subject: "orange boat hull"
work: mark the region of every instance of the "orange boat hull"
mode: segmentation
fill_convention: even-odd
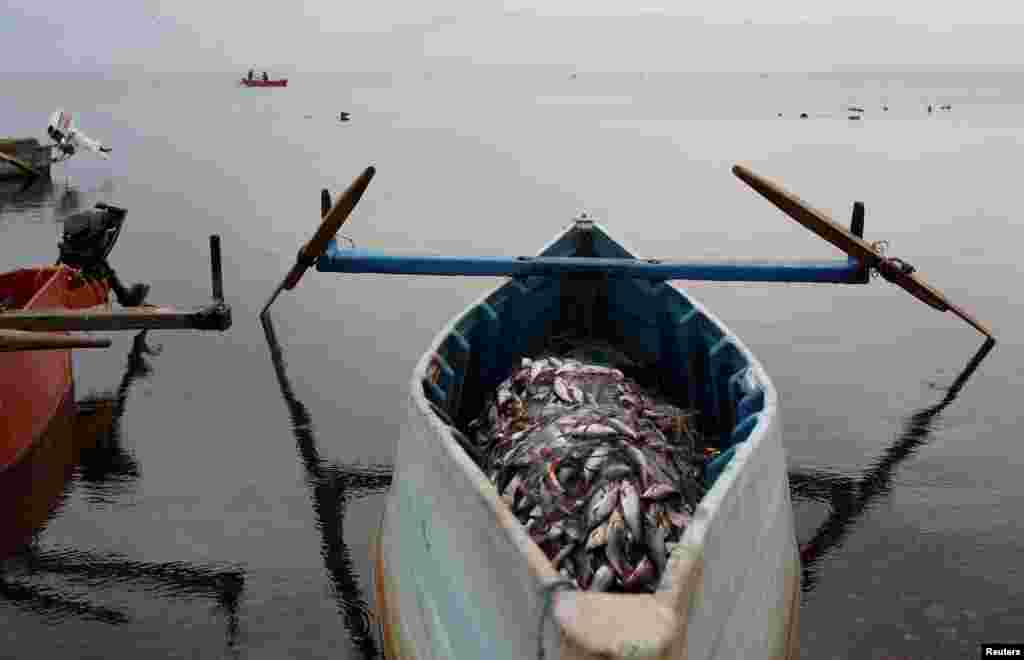
[[[0,353],[0,418],[4,422],[0,427],[0,472],[17,462],[42,434],[71,390],[72,370],[70,350],[41,350]],[[0,301],[13,298],[13,307],[22,309],[83,308],[108,303],[109,284],[82,278],[76,270],[61,265],[50,267],[18,270],[0,274]]]

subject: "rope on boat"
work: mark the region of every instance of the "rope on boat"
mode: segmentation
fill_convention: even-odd
[[[561,589],[576,590],[576,584],[574,580],[562,577],[550,578],[541,581],[541,585],[539,589],[539,594],[542,599],[542,605],[538,629],[538,652],[537,656],[538,660],[544,660],[545,656],[544,645],[544,624],[552,604],[552,594],[557,590]]]

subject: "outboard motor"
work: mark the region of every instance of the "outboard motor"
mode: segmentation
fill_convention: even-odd
[[[94,208],[74,214],[64,220],[64,230],[58,244],[59,252],[58,262],[77,268],[88,276],[108,279],[120,304],[126,307],[139,306],[148,294],[149,286],[144,284],[135,284],[129,289],[125,288],[108,262],[107,258],[119,236],[127,213],[126,209],[98,202]]]

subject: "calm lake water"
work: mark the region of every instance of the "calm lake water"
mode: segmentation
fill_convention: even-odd
[[[853,200],[867,204],[866,239],[887,239],[892,253],[913,263],[928,281],[992,326],[1001,341],[965,382],[957,380],[982,342],[974,330],[880,280],[863,287],[705,284],[686,287],[738,333],[764,364],[780,392],[799,539],[807,547],[801,636],[805,658],[971,658],[982,641],[1024,641],[1024,573],[1021,568],[1024,447],[1021,443],[1022,341],[1018,335],[1023,204],[1018,181],[1024,135],[1024,85],[1018,75],[581,75],[571,81],[566,70],[454,69],[389,75],[293,75],[287,90],[240,90],[231,74],[123,80],[20,76],[3,79],[0,134],[41,137],[49,114],[59,105],[75,112],[82,130],[114,147],[109,162],[84,153],[55,168],[53,184],[0,190],[0,263],[6,269],[53,262],[62,217],[102,201],[128,208],[128,222],[110,261],[124,280],[151,282],[150,301],[192,307],[210,300],[208,235],[222,235],[225,287],[235,324],[227,333],[120,333],[111,350],[77,353],[73,452],[60,443],[20,485],[11,477],[0,490],[51,512],[30,545],[2,563],[0,621],[7,635],[0,656],[68,658],[207,657],[374,657],[378,648],[367,626],[371,599],[369,540],[381,513],[411,369],[438,327],[500,280],[310,274],[274,306],[275,327],[287,362],[276,369],[257,314],[318,223],[320,188],[338,192],[371,163],[379,172],[344,231],[360,246],[441,254],[529,255],[586,208],[646,257],[828,258],[838,252],[785,217],[731,175],[730,166],[741,161],[847,223]],[[863,121],[847,120],[850,104],[865,108]]]

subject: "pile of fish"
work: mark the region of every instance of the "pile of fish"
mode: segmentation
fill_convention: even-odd
[[[686,528],[704,491],[701,469],[706,455],[693,426],[695,413],[664,402],[615,368],[564,357],[549,356],[536,359],[522,358],[522,364],[498,388],[479,417],[470,424],[469,449],[523,525],[563,576],[575,581],[579,588],[597,591],[652,592],[665,569],[669,550]]]

